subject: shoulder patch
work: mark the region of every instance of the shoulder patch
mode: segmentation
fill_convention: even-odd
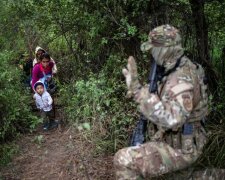
[[[184,94],[182,95],[183,103],[183,107],[184,107],[186,111],[191,111],[193,109],[193,105],[192,100],[190,96],[186,94]]]

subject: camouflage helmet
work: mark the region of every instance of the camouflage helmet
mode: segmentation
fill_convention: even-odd
[[[181,43],[181,38],[179,32],[179,30],[174,27],[170,25],[166,24],[167,25],[162,25],[155,28],[149,33],[148,41],[143,43],[141,46],[141,50],[143,51],[147,51],[151,49],[153,47],[166,47],[173,46],[177,45]]]

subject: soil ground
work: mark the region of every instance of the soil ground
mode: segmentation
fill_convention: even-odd
[[[113,156],[107,155],[93,155],[93,146],[86,140],[84,138],[80,132],[76,132],[70,128],[63,128],[62,132],[57,129],[45,132],[39,127],[36,132],[31,134],[27,134],[18,139],[18,143],[19,149],[19,153],[14,156],[11,163],[7,166],[1,169],[1,175],[0,179],[7,180],[15,179],[34,180],[42,179],[51,180],[61,179],[63,180],[104,179],[114,179],[112,162]]]
[[[55,98],[56,104],[56,119],[61,119],[64,124],[62,127],[43,132],[42,125],[37,126],[36,131],[32,133],[23,135],[16,140],[18,147],[18,153],[13,156],[11,163],[4,167],[0,168],[0,180],[37,180],[41,179],[46,180],[110,180],[115,179],[112,161],[113,161],[113,155],[107,154],[96,154],[96,148],[92,140],[87,138],[82,131],[79,131],[71,127],[65,126],[65,121],[66,121],[62,115],[62,111]],[[35,106],[32,102],[33,109],[35,114]]]

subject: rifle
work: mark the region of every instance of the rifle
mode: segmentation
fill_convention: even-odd
[[[143,114],[141,114],[141,115],[135,129],[134,130],[131,139],[130,146],[136,146],[140,144],[143,144],[145,140],[145,136],[147,129],[147,120]],[[157,85],[158,77],[157,75],[159,70],[160,70],[159,66],[157,66],[156,62],[153,60],[151,67],[150,73],[149,76],[149,92],[152,93],[156,93],[157,91]]]

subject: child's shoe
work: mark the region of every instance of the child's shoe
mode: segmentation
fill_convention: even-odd
[[[49,130],[50,124],[51,123],[46,122],[45,124],[44,122],[43,129],[45,131]]]
[[[58,123],[54,120],[50,120],[49,130],[50,129],[57,128],[58,127]]]

